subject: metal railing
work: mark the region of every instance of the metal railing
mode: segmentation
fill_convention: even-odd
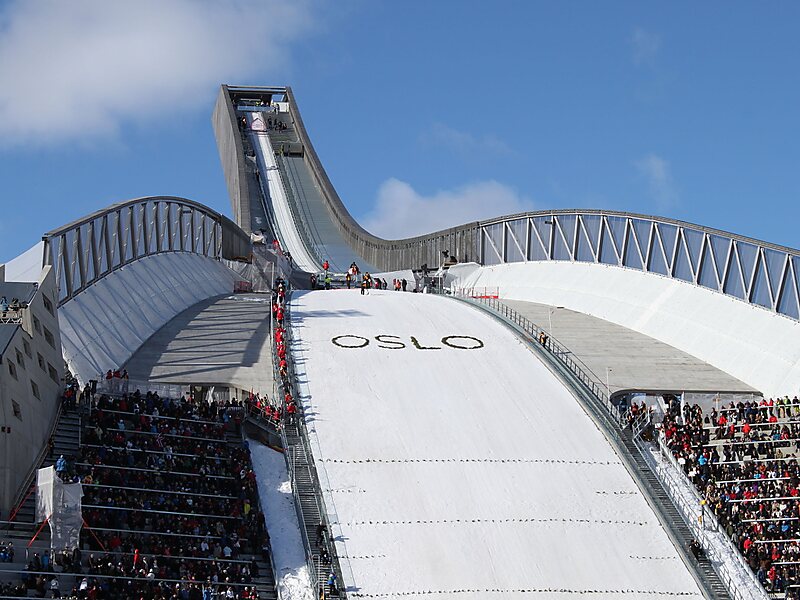
[[[685,512],[689,526],[701,542],[708,540],[707,533],[710,531],[718,534],[717,544],[703,544],[704,549],[711,560],[715,570],[733,597],[740,600],[754,598],[768,598],[765,589],[732,541],[712,510],[706,509],[704,501],[692,483],[688,480],[664,441],[663,433],[658,433],[657,449],[664,463],[654,471],[664,483],[670,496]],[[742,586],[742,578],[752,586],[748,593]],[[678,493],[678,487],[690,494],[690,500]],[[671,468],[673,477],[677,477],[677,482],[665,474]],[[640,439],[637,444],[642,444]]]
[[[162,398],[178,399],[186,395],[190,392],[190,386],[186,385],[167,383],[156,383],[144,380],[117,378],[106,379],[104,375],[98,380],[96,393],[115,396],[126,394],[133,394],[138,390],[143,394],[150,392],[158,394]]]
[[[113,272],[144,257],[167,252],[180,252],[193,253],[217,260],[223,257],[223,230],[225,218],[215,211],[201,204],[184,198],[159,196],[140,198],[115,204],[43,235],[45,246],[43,258],[44,265],[54,265],[58,290],[58,306],[62,305],[84,290]]]
[[[0,324],[7,324],[18,325],[23,323],[24,312],[27,307],[22,307],[18,306],[13,308],[9,306],[4,309],[0,309]]]
[[[300,529],[302,539],[306,553],[306,561],[310,582],[313,588],[318,592],[320,588],[319,576],[317,566],[319,562],[319,556],[313,552],[312,548],[311,539],[305,523],[297,481],[295,458],[295,447],[289,445],[284,428],[281,428],[281,436],[283,443],[289,477],[294,501],[295,511]],[[317,497],[315,492],[314,497],[314,501],[320,514],[324,512],[320,509]],[[312,476],[310,469],[309,470],[309,476]]]
[[[501,318],[516,325],[527,333],[531,341],[537,343],[545,349],[573,374],[587,388],[590,393],[600,400],[618,424],[623,425],[627,424],[625,412],[611,402],[610,391],[595,373],[579,358],[565,346],[552,337],[547,330],[540,327],[498,299],[481,296],[475,297],[464,291],[456,289],[450,293],[450,297],[469,303],[480,305]]]
[[[58,427],[63,410],[63,404],[59,403],[56,414],[50,427],[47,438],[48,442],[43,445],[33,462],[30,470],[24,482],[19,489],[11,504],[12,508],[5,529],[10,529],[19,511],[35,488],[35,483],[38,470],[51,450],[49,440],[54,437]]]
[[[312,586],[319,592],[325,584],[319,572],[322,561],[320,556],[314,552],[310,536],[306,527],[299,493],[295,455],[295,447],[289,443],[284,425],[280,431],[298,521],[306,553],[306,562]],[[332,502],[326,503],[322,491],[322,481],[314,463],[310,440],[303,413],[303,405],[299,403],[296,417],[297,429],[302,449],[306,457],[306,468],[313,487],[313,498],[317,511],[324,523],[327,531],[333,535],[333,525],[340,523]],[[287,292],[284,310],[284,325],[286,332],[286,344],[289,349],[294,343],[292,334],[289,301],[291,292]],[[337,555],[334,542],[329,545],[331,565],[340,583],[345,584],[342,567]],[[274,341],[274,336],[271,331],[271,348],[273,363],[273,379],[276,384],[281,380],[278,367],[279,362]],[[288,380],[296,383],[299,379],[295,370],[291,353],[286,351]],[[278,403],[280,396],[274,387],[273,392],[274,403]],[[340,588],[340,598],[346,598],[346,591]],[[352,571],[348,580],[353,581]]]
[[[657,444],[653,445],[656,455],[651,452],[651,445],[644,441],[642,435],[652,423],[650,411],[645,409],[643,414],[631,423],[633,442],[679,511],[694,537],[701,545],[713,568],[734,600],[768,599],[766,591],[718,521],[713,511],[705,509],[705,503],[695,488],[687,478],[664,442],[663,433],[657,432]]]
[[[283,155],[276,155],[276,162],[279,181],[285,192],[287,200],[295,227],[298,231],[308,253],[316,260],[318,265],[322,265],[324,261],[319,254],[317,246],[313,242],[313,237],[308,227],[307,219],[302,218],[299,212],[299,206],[293,186],[287,181],[288,173],[284,173],[286,165]],[[270,150],[274,150],[270,142]]]

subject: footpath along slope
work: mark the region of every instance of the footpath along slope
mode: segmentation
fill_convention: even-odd
[[[292,325],[297,343],[291,348],[303,383],[301,391],[318,464],[338,516],[337,551],[352,572],[358,597],[391,598],[432,594],[441,599],[516,598],[573,598],[579,595],[608,598],[701,597],[700,592],[656,518],[606,439],[560,382],[506,328],[468,306],[436,296],[388,291],[361,296],[357,290],[296,293],[292,300]]]

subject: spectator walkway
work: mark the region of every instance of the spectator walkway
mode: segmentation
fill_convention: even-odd
[[[592,370],[600,381],[607,382],[612,394],[624,390],[650,391],[654,392],[755,393],[754,389],[728,374],[678,349],[642,334],[596,317],[566,309],[524,301],[502,300],[511,308],[547,331],[552,323],[551,335],[575,354]]]
[[[241,294],[214,298],[201,302],[179,314],[148,339],[131,358],[125,366],[132,380],[159,383],[191,383],[195,385],[234,387],[242,390],[267,391],[272,385],[272,366],[270,342],[270,309],[269,296],[254,294]]]

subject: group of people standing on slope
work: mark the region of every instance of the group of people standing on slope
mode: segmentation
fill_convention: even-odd
[[[362,296],[366,294],[368,290],[372,289],[385,290],[390,289],[387,281],[378,277],[373,277],[369,272],[365,272],[361,276],[361,272],[356,262],[352,262],[345,275],[345,284],[347,289],[352,289],[354,284],[359,284]],[[324,272],[323,276],[324,289],[331,289],[332,285],[332,278],[329,270],[331,266],[326,259],[322,264]],[[403,278],[396,278],[392,280],[391,289],[398,291],[407,291],[408,281]],[[311,289],[317,289],[320,281],[319,277],[313,273],[310,278]]]
[[[273,408],[268,403],[260,407],[268,420],[274,421],[278,426],[285,417],[290,423],[294,423],[298,408],[293,398],[291,384],[288,374],[286,356],[287,349],[286,345],[287,339],[286,330],[284,326],[284,318],[286,294],[286,282],[280,278],[275,281],[275,291],[273,295],[273,317],[276,322],[274,333],[274,340],[278,362],[278,369],[281,380],[281,385],[283,393],[283,402],[277,401]]]
[[[386,290],[389,289],[389,285],[385,279],[373,277],[368,272],[363,275],[361,285],[361,294],[364,295],[370,288]],[[407,291],[407,280],[394,278],[392,284],[392,288],[396,291]],[[350,286],[348,281],[348,283],[348,289]]]

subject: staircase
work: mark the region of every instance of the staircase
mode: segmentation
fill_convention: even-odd
[[[41,464],[37,468],[52,466],[59,456],[63,455],[68,459],[78,454],[80,443],[80,427],[81,423],[79,413],[74,411],[60,413],[53,438],[54,446],[51,452],[45,456]],[[11,527],[5,537],[18,539],[23,538],[30,539],[36,531],[35,520],[36,499],[34,491],[36,478],[35,474],[25,498],[12,519],[16,524]],[[49,536],[49,530],[45,526],[41,535]]]
[[[324,583],[327,579],[327,573],[319,558],[323,548],[322,544],[317,541],[317,527],[322,519],[317,494],[317,486],[313,463],[305,447],[299,425],[292,425],[287,423],[285,427],[286,455],[293,467],[293,484],[295,488],[295,496],[302,523],[303,535],[308,546],[311,550],[315,573],[311,574],[313,582]],[[326,597],[330,591],[326,589]]]
[[[687,549],[694,536],[677,508],[657,477],[650,468],[634,441],[632,432],[630,428],[626,428],[620,435],[623,444],[635,464],[640,476],[639,480],[646,488],[646,495],[658,505],[657,511],[668,521],[672,533],[683,548]],[[706,591],[711,593],[710,598],[723,600],[731,597],[709,560],[704,556],[695,561],[697,569],[702,576],[705,583]],[[689,555],[693,561],[694,556]]]

